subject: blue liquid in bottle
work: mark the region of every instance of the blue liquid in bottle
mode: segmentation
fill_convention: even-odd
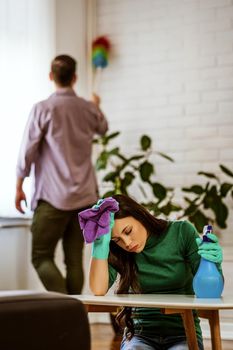
[[[201,258],[200,264],[196,274],[193,280],[193,287],[195,294],[197,298],[220,298],[223,290],[224,284],[223,278],[221,274],[218,270],[216,264],[203,258]],[[203,242],[210,242],[212,241],[205,235],[212,232],[212,225],[208,225],[204,227]]]

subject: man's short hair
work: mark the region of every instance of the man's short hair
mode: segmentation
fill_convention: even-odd
[[[62,86],[70,86],[76,71],[76,60],[71,57],[72,56],[64,55],[59,55],[54,58],[51,64],[51,70],[53,74],[53,78],[55,82],[56,83]]]

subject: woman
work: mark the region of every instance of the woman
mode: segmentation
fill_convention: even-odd
[[[200,239],[193,225],[187,221],[166,221],[154,217],[142,206],[126,195],[114,195],[113,198],[119,206],[119,210],[115,209],[115,213],[110,209],[111,222],[107,233],[94,240],[90,270],[90,288],[95,295],[105,295],[116,280],[119,274],[119,280],[116,293],[187,294],[193,295],[192,281],[200,263],[200,255],[206,257],[208,248],[208,259],[221,264],[222,258],[222,252],[215,235],[209,236],[213,241],[210,252],[207,244],[198,249],[198,243],[200,246]],[[125,308],[116,316],[119,323],[126,326],[120,350],[152,350],[156,349],[173,350],[188,350],[182,319],[180,315],[163,315],[159,309],[147,308]],[[199,347],[199,349],[203,350],[202,335],[198,317],[194,310],[194,318]],[[94,210],[100,208],[105,199],[95,206]],[[85,227],[80,220],[81,228]],[[83,232],[85,238],[85,228]]]

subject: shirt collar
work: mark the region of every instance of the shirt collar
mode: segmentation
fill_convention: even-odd
[[[71,96],[74,95],[72,96],[76,95],[75,91],[70,87],[59,87],[61,88],[57,88],[56,92],[55,90],[55,95],[69,95]]]
[[[167,233],[169,228],[172,223],[171,221],[168,221],[167,227],[166,229],[161,235],[151,234],[148,236],[145,247],[144,249],[148,249],[154,246],[155,245],[164,238]]]

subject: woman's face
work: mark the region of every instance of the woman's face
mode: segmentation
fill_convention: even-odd
[[[147,240],[148,234],[144,226],[137,220],[131,216],[124,218],[115,220],[114,225],[112,231],[112,240],[118,245],[125,250],[129,252],[140,253],[144,248]]]

